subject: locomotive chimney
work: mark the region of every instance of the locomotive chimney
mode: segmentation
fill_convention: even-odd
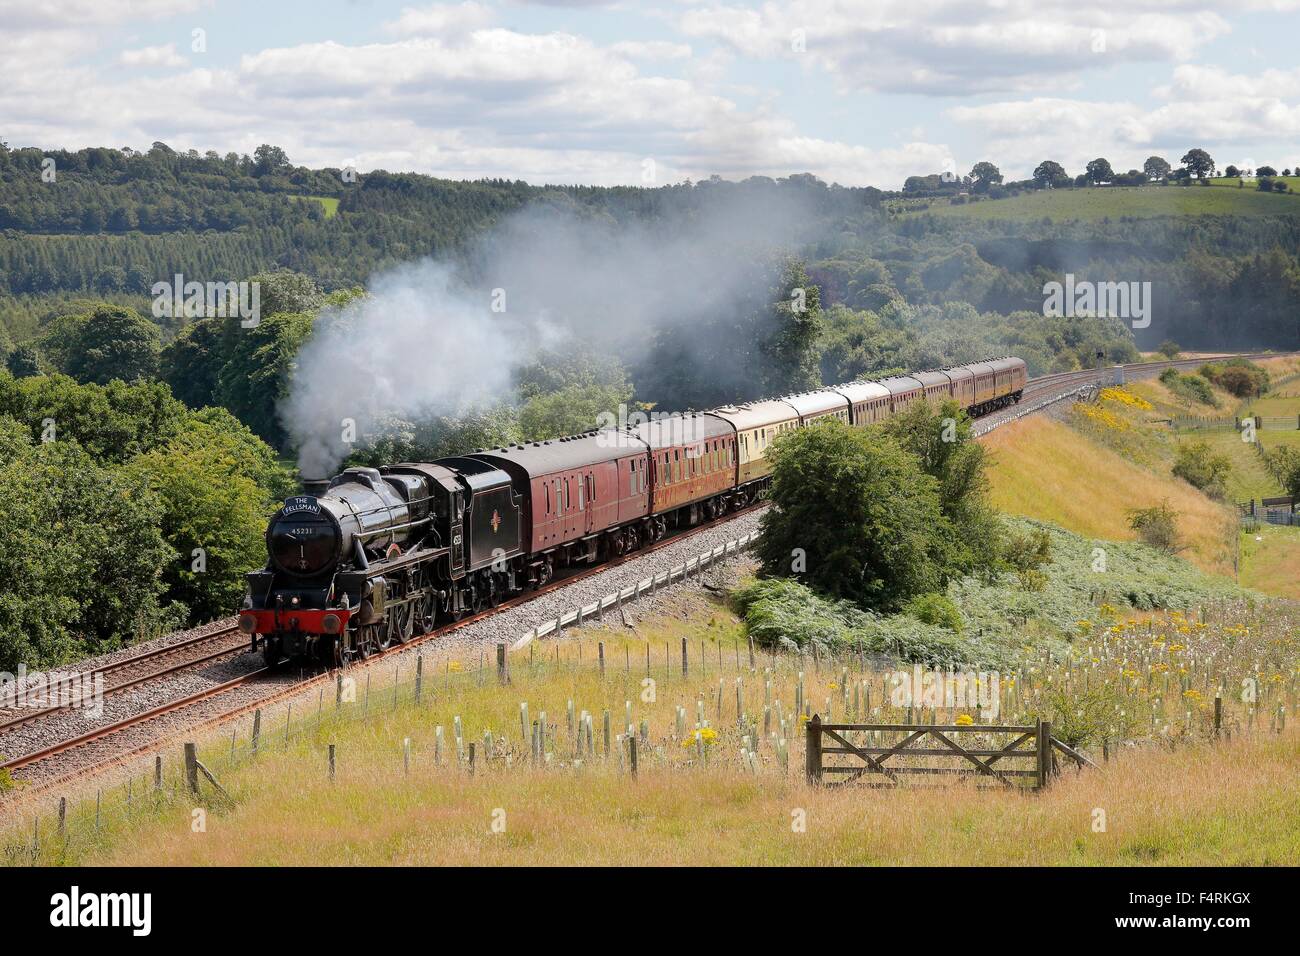
[[[317,497],[326,493],[329,483],[329,478],[302,478],[302,494]]]

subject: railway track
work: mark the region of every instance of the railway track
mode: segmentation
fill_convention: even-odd
[[[104,680],[103,692],[105,696],[119,693],[167,676],[215,662],[245,651],[249,640],[232,624],[209,633],[198,635],[170,645],[152,649],[84,671],[71,670],[60,672],[59,679],[24,688],[25,694],[57,702],[41,707],[18,707],[12,698],[0,702],[0,736],[53,714],[65,711],[74,685],[82,676],[97,676]]]
[[[135,758],[155,748],[172,728],[200,728],[297,695],[332,678],[334,671],[322,671],[299,678],[260,668],[179,697],[74,736],[70,736],[0,763],[0,767],[45,789]],[[114,694],[236,654],[246,643],[246,638],[232,625],[221,630],[107,664],[100,671],[115,677],[105,694]],[[617,559],[573,573],[462,620],[438,628],[371,656],[360,667],[455,631],[554,591],[719,526],[722,522],[713,522],[677,533]],[[1086,386],[1101,383],[1108,369],[1053,373],[1028,381],[1021,404],[986,416],[989,428],[1036,409]],[[1199,358],[1124,365],[1125,379],[1149,377],[1166,368],[1197,367],[1209,359]],[[0,708],[0,736],[64,709],[54,706],[15,715]],[[55,773],[53,765],[75,753],[83,754],[80,765]],[[143,742],[137,738],[141,729],[156,724],[161,731]],[[765,506],[760,503],[734,514],[735,518]],[[1244,357],[1260,358],[1280,353],[1259,353]]]
[[[322,670],[301,678],[262,667],[74,736],[68,737],[0,763],[0,767],[33,785],[26,790],[45,789],[109,768],[152,751],[173,726],[199,729],[301,694],[305,690],[332,680],[336,670]],[[735,512],[722,522],[715,521],[672,534],[655,543],[604,563],[580,570],[490,608],[412,638],[344,668],[362,668],[521,605],[547,594],[683,541],[764,507],[760,502]],[[65,772],[52,772],[45,767],[84,751],[85,759]],[[150,725],[157,725],[161,731],[146,741],[128,739]],[[134,681],[136,685],[152,679],[147,676]]]

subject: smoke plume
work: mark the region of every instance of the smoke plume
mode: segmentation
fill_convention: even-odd
[[[386,419],[418,421],[435,416],[453,416],[473,406],[512,398],[514,371],[543,349],[579,347],[611,354],[630,368],[644,357],[658,330],[713,321],[753,295],[765,258],[799,243],[815,220],[802,194],[767,188],[759,201],[733,186],[653,219],[621,223],[608,214],[575,205],[536,204],[510,217],[482,237],[456,262],[424,260],[373,277],[366,296],[321,315],[299,354],[288,397],[279,409],[305,476],[326,476]],[[700,375],[719,375],[714,368],[697,370]]]

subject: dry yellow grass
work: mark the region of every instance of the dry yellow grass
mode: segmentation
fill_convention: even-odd
[[[1089,537],[1117,540],[1135,539],[1126,514],[1129,509],[1154,505],[1166,498],[1179,516],[1179,530],[1189,549],[1182,554],[1203,570],[1229,576],[1232,572],[1231,544],[1235,520],[1230,510],[1178,479],[1142,468],[1058,421],[1041,416],[1027,418],[995,430],[982,440],[994,458],[989,472],[992,504],[1001,511],[1047,521]]]
[[[703,654],[691,643],[692,674],[681,676],[678,643],[653,656],[654,692],[646,699],[643,640],[605,632],[607,675],[597,673],[590,633],[580,663],[575,640],[560,644],[561,655],[518,656],[508,688],[469,673],[429,681],[418,704],[408,683],[396,703],[390,688],[376,684],[372,698],[301,716],[298,733],[287,742],[276,723],[263,723],[265,753],[228,765],[224,743],[202,753],[235,801],[210,805],[202,832],[193,830],[193,805],[173,767],[163,796],[137,787],[134,813],[108,799],[102,828],[88,826],[95,803],[71,807],[68,843],[46,840],[40,862],[123,865],[477,864],[660,865],[781,864],[1271,864],[1300,862],[1300,741],[1294,721],[1275,735],[1283,707],[1294,711],[1299,671],[1292,618],[1239,618],[1242,608],[1225,608],[1203,623],[1176,612],[1142,625],[1091,625],[1082,659],[1043,661],[1000,681],[997,723],[1026,724],[1059,688],[1091,689],[1089,715],[1075,722],[1137,743],[1098,771],[1067,772],[1042,795],[960,785],[935,791],[813,790],[802,779],[801,727],[787,722],[788,759],[779,759],[779,721],[761,744],[756,770],[738,756],[746,729],[738,726],[734,680],[742,677],[742,709],[760,722],[769,679],[774,712],[790,715],[800,681],[811,708],[834,719],[898,722],[913,715],[883,700],[881,673],[856,674],[852,657],[841,664],[760,655],[752,672],[744,648],[733,650],[725,619],[651,623],[653,635],[703,634]],[[630,780],[615,750],[606,756],[599,717],[608,708],[614,733],[625,726],[627,701],[637,730],[646,722],[640,777]],[[544,767],[531,767],[519,716],[521,699],[534,720],[546,709],[552,734]],[[1211,742],[1214,687],[1237,688],[1245,674],[1258,680],[1258,702],[1224,699],[1226,741]],[[594,749],[576,757],[565,714],[568,702],[595,712]],[[456,754],[455,717],[479,748],[475,775]],[[704,759],[689,738],[700,710],[717,734]],[[24,863],[28,824],[4,839],[6,856]],[[917,713],[919,723],[957,721],[966,707]],[[1048,707],[1060,734],[1069,736],[1071,717]],[[337,776],[328,781],[326,751],[337,744]],[[684,734],[675,725],[678,704],[689,710]],[[1092,829],[1098,807],[1106,813],[1105,832]],[[446,730],[438,761],[436,726]],[[490,728],[494,758],[483,761]],[[807,831],[791,828],[803,810]],[[402,741],[411,741],[408,775]]]
[[[421,767],[407,779],[395,759],[345,763],[335,784],[326,783],[318,754],[300,754],[262,771],[263,782],[231,815],[209,817],[207,833],[192,833],[188,809],[179,808],[88,863],[113,865],[729,865],[1296,865],[1300,860],[1300,737],[1293,728],[1280,737],[1261,733],[1215,746],[1131,753],[1097,771],[1067,772],[1042,795],[949,789],[900,793],[857,788],[814,790],[803,785],[794,769],[785,777],[747,775],[732,769],[646,772],[634,782],[599,764],[576,771],[489,770],[474,776]]]

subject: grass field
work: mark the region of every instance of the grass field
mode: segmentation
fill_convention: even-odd
[[[1266,593],[1300,600],[1300,528],[1262,524],[1256,532],[1242,535],[1240,566],[1240,583],[1244,586]]]
[[[1092,440],[1062,422],[1039,416],[1027,418],[995,430],[983,440],[993,455],[990,479],[992,503],[1000,510],[1049,522],[1090,537],[1115,540],[1133,540],[1135,535],[1128,525],[1127,510],[1167,501],[1180,516],[1179,531],[1190,548],[1182,555],[1204,571],[1232,575],[1231,539],[1235,518],[1232,512],[1166,471],[1158,472],[1133,462],[1111,448]]]
[[[205,786],[203,827],[195,828],[196,801],[182,790],[173,763],[160,794],[138,779],[132,813],[123,814],[120,792],[108,795],[100,828],[86,826],[95,804],[70,807],[67,839],[53,839],[47,818],[41,862],[99,865],[785,865],[1295,864],[1300,861],[1300,736],[1295,723],[1275,734],[1277,706],[1294,706],[1298,648],[1291,617],[1265,622],[1230,606],[1211,613],[1207,625],[1179,613],[1106,627],[1105,608],[1071,661],[1032,656],[998,687],[999,723],[1022,722],[1046,708],[1061,732],[1098,756],[1100,732],[1131,743],[1111,746],[1115,759],[1096,770],[1063,773],[1044,794],[951,787],[900,792],[808,787],[803,780],[802,726],[792,711],[800,687],[810,710],[838,719],[903,720],[905,711],[884,700],[880,672],[843,663],[759,654],[753,670],[724,609],[662,614],[643,623],[642,632],[593,631],[514,656],[508,687],[468,671],[445,679],[428,670],[422,701],[414,699],[408,673],[398,701],[385,684],[315,721],[310,709],[286,742],[276,721],[266,721],[261,754],[248,752],[246,721],[240,723],[241,757],[232,764],[220,739],[201,753],[231,797],[227,802]],[[1234,687],[1249,673],[1264,682],[1257,706],[1224,698],[1228,741],[1211,742],[1212,687]],[[615,736],[630,722],[642,742],[638,779],[632,780],[618,740],[607,754],[601,725],[607,709]],[[549,727],[545,760],[534,766],[521,724],[521,701]],[[781,716],[749,765],[739,754],[769,698]],[[9,863],[27,863],[28,824],[2,842]],[[569,708],[595,715],[591,747],[570,731]],[[958,708],[920,709],[918,721],[953,722]],[[691,675],[679,674],[678,635],[690,640]],[[595,664],[595,640],[605,640],[608,670],[602,677]],[[328,777],[327,744],[336,745],[336,778]],[[1075,704],[1053,704],[1057,688],[1069,688]],[[692,740],[697,725],[712,731],[709,744]],[[650,643],[652,684],[645,681],[644,652]],[[465,754],[471,741],[478,745],[473,774]]]
[[[340,201],[337,197],[302,196],[297,198],[307,200],[313,200],[317,202],[322,206],[326,220],[332,218],[337,214]]]
[[[709,772],[647,770],[634,784],[607,765],[574,772],[491,770],[476,775],[432,773],[425,766],[408,778],[393,759],[352,758],[333,786],[324,780],[319,753],[304,751],[249,773],[263,777],[233,814],[210,818],[207,833],[192,834],[189,808],[177,807],[134,829],[119,845],[85,861],[105,865],[564,865],[697,866],[738,865],[1180,865],[1296,865],[1300,860],[1300,736],[1293,727],[1283,736],[1256,735],[1219,746],[1128,754],[1099,772],[1068,773],[1043,795],[977,792],[962,788],[897,793],[856,789],[812,791],[793,778],[770,782],[729,768]]]
[[[1210,179],[1211,186],[1245,190],[1257,190],[1257,180],[1243,180],[1239,178],[1217,177]],[[1294,176],[1278,176],[1270,178],[1275,182],[1279,180],[1285,182],[1294,191],[1300,191],[1300,177]]]
[[[934,202],[926,212],[936,215],[989,220],[1025,221],[1038,219],[1095,221],[1110,219],[1202,215],[1268,216],[1279,215],[1300,215],[1300,194],[1263,194],[1249,187],[1240,190],[1194,186],[1184,187],[1120,187],[1078,188],[1024,193],[1015,197],[956,205]]]

